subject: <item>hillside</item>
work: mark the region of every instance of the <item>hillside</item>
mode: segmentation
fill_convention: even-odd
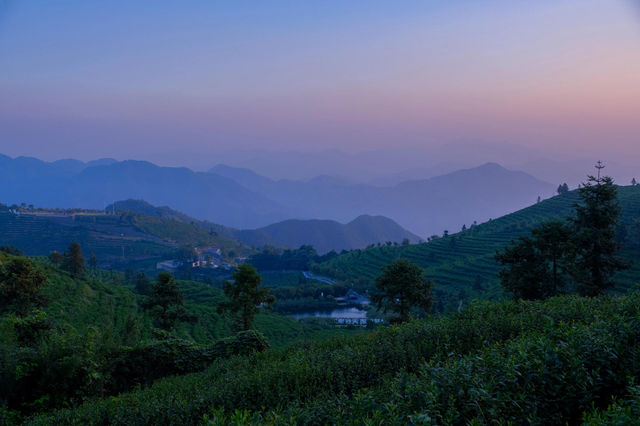
[[[72,405],[90,396],[99,397],[132,389],[138,384],[149,384],[160,377],[202,370],[216,357],[227,357],[244,344],[242,338],[235,334],[232,316],[218,313],[217,307],[226,298],[221,290],[199,282],[177,281],[178,288],[184,297],[184,306],[194,320],[178,323],[174,330],[154,328],[152,312],[144,308],[149,297],[135,293],[136,276],[92,269],[75,277],[44,259],[30,260],[0,252],[1,293],[0,319],[0,423],[7,424],[6,407],[26,413]],[[358,331],[334,329],[317,324],[302,323],[270,312],[259,312],[252,326],[264,335],[271,347],[278,348],[300,341],[334,335],[354,334]],[[6,298],[5,268],[15,268],[15,262],[26,267],[18,266],[19,274],[29,274],[29,280],[42,275],[44,284],[30,300],[39,300],[32,305],[19,305]],[[30,306],[26,311],[17,306]]]
[[[117,336],[121,343],[129,345],[151,338],[152,332],[151,317],[140,307],[146,297],[134,293],[133,285],[127,282],[122,274],[112,274],[105,271],[99,271],[84,278],[74,279],[65,272],[52,266],[47,262],[40,262],[41,266],[48,279],[43,291],[52,302],[43,309],[56,323],[58,327],[71,326],[82,334],[94,327],[98,327],[104,332]],[[202,344],[208,344],[222,338],[233,334],[231,319],[217,313],[216,307],[225,298],[222,290],[199,282],[187,281],[179,281],[179,286],[184,295],[187,309],[199,317],[196,324],[183,323],[178,326],[176,333],[182,338]],[[267,312],[257,315],[255,324],[256,329],[262,332],[274,346],[280,346],[325,330],[317,325],[300,323],[279,315]],[[134,329],[127,331],[127,322],[134,322],[139,325]]]
[[[329,220],[289,220],[273,224],[259,229],[234,231],[232,235],[237,239],[247,245],[257,247],[268,245],[287,248],[297,248],[304,244],[313,246],[321,254],[334,250],[338,252],[344,250],[363,248],[372,244],[383,243],[389,241],[399,243],[406,239],[412,242],[418,242],[420,238],[404,229],[390,219],[380,216],[374,216],[362,215],[347,224],[343,224]]]
[[[194,226],[200,227],[200,236],[214,235],[243,243],[245,246],[260,247],[267,245],[285,248],[297,248],[303,245],[311,245],[321,254],[334,250],[339,251],[366,247],[372,244],[391,242],[400,243],[406,238],[411,242],[418,242],[420,238],[404,229],[390,219],[384,217],[363,215],[346,224],[342,224],[332,220],[287,220],[256,229],[238,230],[207,221],[201,221],[166,206],[157,207],[141,200],[123,200],[107,206],[106,211],[124,212],[129,211],[145,216],[136,220],[136,225],[142,229],[158,236],[170,234],[169,229],[162,232],[153,232],[156,227],[150,225],[149,222],[178,221],[180,225],[172,225],[178,238],[181,233],[188,235],[195,232]],[[230,244],[218,244],[218,246],[226,247]]]
[[[557,196],[503,217],[486,222],[445,238],[440,238],[427,243],[408,246],[386,246],[352,251],[313,268],[316,273],[359,283],[368,287],[380,272],[380,268],[397,258],[407,258],[425,269],[427,276],[436,282],[437,308],[455,308],[459,299],[482,298],[500,298],[503,293],[497,278],[499,267],[493,255],[514,239],[529,232],[532,227],[541,222],[551,220],[563,220],[572,213],[572,204],[577,201],[577,195],[574,191],[563,196]],[[640,217],[640,187],[624,186],[619,188],[619,198],[622,209],[622,222],[625,238],[622,256],[630,260],[636,260],[640,249],[640,236],[638,224]],[[640,269],[640,264],[636,261],[631,269],[620,273],[618,277],[622,289],[630,287],[637,279]]]
[[[41,216],[29,214],[16,215],[5,211],[0,211],[0,241],[4,244],[14,246],[31,256],[45,256],[54,250],[62,252],[74,241],[79,242],[88,257],[90,252],[96,255],[101,266],[106,267],[123,268],[131,262],[146,262],[161,259],[171,258],[177,246],[156,237],[143,232],[116,216],[96,215],[77,215]]]
[[[185,222],[169,217],[148,216],[141,214],[104,214],[99,212],[79,213],[48,211],[24,211],[19,214],[10,213],[6,207],[0,209],[0,244],[15,246],[29,256],[45,256],[54,250],[62,252],[74,241],[80,243],[86,256],[94,252],[101,267],[118,269],[155,267],[155,262],[174,258],[177,249],[185,245],[193,247],[219,247],[226,253],[232,251],[237,255],[249,253],[250,249],[237,242],[206,229],[194,223]]]

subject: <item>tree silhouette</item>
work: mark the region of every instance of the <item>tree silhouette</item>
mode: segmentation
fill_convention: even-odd
[[[423,270],[409,260],[403,259],[398,259],[382,268],[382,273],[375,281],[377,292],[372,295],[372,301],[386,313],[390,310],[397,314],[392,318],[392,322],[399,323],[409,321],[413,307],[421,308],[427,313],[433,305],[433,298],[431,293],[433,288],[433,282],[424,279]]]
[[[46,276],[42,272],[36,268],[31,260],[23,257],[11,259],[0,272],[0,308],[6,308],[11,306],[18,315],[26,315],[31,308],[44,305],[47,299],[41,294],[41,288],[47,280]]]
[[[161,272],[158,276],[156,281],[152,286],[150,298],[148,302],[144,305],[145,309],[150,311],[154,319],[154,325],[159,328],[166,330],[173,330],[178,322],[196,322],[198,318],[188,313],[184,305],[184,297],[179,288],[178,284],[170,273],[166,272]]]
[[[90,267],[94,270],[97,269],[98,263],[98,261],[94,253],[92,252],[90,255],[88,262],[87,262]]]
[[[564,183],[558,186],[557,192],[559,195],[563,195],[569,192],[569,188],[567,184],[568,183]]]
[[[69,247],[64,256],[63,269],[67,270],[71,275],[73,277],[78,277],[84,273],[85,266],[85,260],[79,243],[73,242]]]
[[[599,175],[605,166],[599,161],[595,168],[599,171],[597,176],[589,176],[587,182],[583,184],[579,191],[580,202],[575,204],[575,217],[570,219],[574,229],[572,239],[574,249],[572,274],[578,285],[579,292],[586,296],[596,296],[601,294],[607,289],[614,286],[613,276],[616,272],[629,267],[615,255],[619,248],[615,238],[620,212],[620,208],[617,198],[617,190],[611,177]]]
[[[229,300],[220,304],[218,308],[219,312],[229,311],[236,316],[236,325],[239,330],[250,330],[255,316],[258,312],[262,304],[270,308],[275,301],[275,297],[271,295],[269,288],[259,288],[262,282],[262,278],[253,266],[246,264],[240,264],[233,275],[233,282],[229,281],[224,283],[224,292]]]
[[[151,294],[152,285],[149,279],[144,273],[140,272],[135,278],[135,292],[138,294],[148,296]]]
[[[569,227],[561,222],[546,222],[533,229],[531,237],[521,237],[509,247],[496,254],[495,259],[504,266],[498,274],[504,289],[512,293],[515,299],[534,300],[557,295],[565,285],[566,263],[570,248],[569,242],[571,231]]]

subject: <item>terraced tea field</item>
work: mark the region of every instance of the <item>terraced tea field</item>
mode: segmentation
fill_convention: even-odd
[[[385,246],[349,252],[313,268],[314,272],[366,286],[371,285],[383,266],[398,258],[405,258],[414,262],[424,269],[427,277],[434,280],[442,308],[454,308],[460,299],[479,298],[500,299],[503,295],[497,277],[499,266],[494,259],[495,252],[519,237],[528,234],[533,227],[541,222],[551,220],[563,220],[573,213],[573,204],[578,200],[576,191],[552,198],[511,214],[470,228],[464,231],[426,243],[407,246]],[[621,221],[627,231],[632,228],[640,217],[640,186],[619,187],[619,198],[622,209]],[[618,274],[619,288],[623,290],[633,285],[640,276],[640,264],[636,263],[631,269]],[[628,260],[638,258],[640,241],[636,241],[633,232],[629,231],[621,255]]]

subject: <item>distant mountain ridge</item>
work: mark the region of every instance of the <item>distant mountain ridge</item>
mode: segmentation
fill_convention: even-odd
[[[303,245],[311,245],[321,254],[334,250],[338,251],[364,248],[373,244],[390,242],[399,243],[406,239],[411,243],[415,243],[421,240],[418,236],[404,229],[392,220],[387,217],[362,215],[347,224],[343,224],[330,220],[287,220],[256,229],[240,230],[231,228],[205,221],[199,221],[166,206],[157,207],[141,200],[123,200],[106,207],[108,211],[122,212],[129,211],[148,216],[176,220],[186,223],[197,224],[206,230],[211,230],[223,236],[240,242],[248,246],[259,247],[267,245],[286,248],[297,248]]]
[[[107,159],[86,163],[68,160],[49,163],[33,158],[0,156],[0,178],[5,184],[0,187],[0,201],[7,203],[25,203],[48,207],[73,207],[101,209],[117,200],[143,199],[154,205],[167,205],[195,218],[238,229],[255,229],[286,220],[324,219],[345,223],[363,214],[390,218],[402,227],[423,238],[446,230],[455,231],[463,225],[495,218],[533,204],[539,196],[546,198],[554,193],[556,186],[538,180],[522,172],[511,171],[492,163],[428,179],[408,181],[387,187],[351,183],[340,178],[321,176],[305,181],[270,179],[248,170],[219,165],[208,172],[195,172],[187,168],[163,167],[144,161],[118,161]]]
[[[219,165],[209,170],[234,180],[242,185],[250,186],[278,204],[288,206],[302,217],[320,217],[345,222],[361,214],[379,215],[391,218],[405,228],[425,238],[433,234],[440,234],[445,230],[454,231],[475,221],[480,222],[506,214],[534,204],[538,196],[546,198],[554,194],[555,186],[537,179],[523,172],[508,170],[496,163],[487,163],[477,167],[461,170],[428,179],[406,181],[392,186],[383,187],[361,184],[347,184],[338,179],[316,179],[306,182],[287,180],[275,181],[248,170]]]

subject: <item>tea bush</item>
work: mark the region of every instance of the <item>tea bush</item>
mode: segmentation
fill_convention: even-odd
[[[361,422],[382,423],[433,422],[454,424],[462,420],[486,422],[498,415],[514,419],[515,423],[545,419],[553,423],[562,419],[574,422],[594,402],[601,405],[626,384],[626,374],[638,374],[638,318],[640,314],[640,294],[594,299],[571,296],[553,298],[544,302],[480,303],[458,314],[379,330],[366,335],[302,344],[286,350],[274,350],[248,356],[215,361],[205,372],[160,380],[148,388],[114,397],[86,403],[77,408],[58,411],[28,420],[31,424],[195,424],[204,420],[224,423],[242,418],[275,422]]]

